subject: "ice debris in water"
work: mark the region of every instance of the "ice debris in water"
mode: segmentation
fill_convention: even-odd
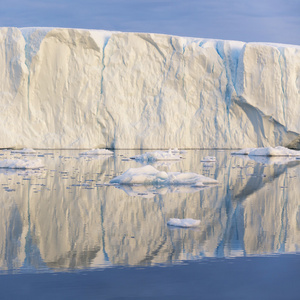
[[[147,152],[143,154],[131,157],[131,159],[135,159],[135,160],[144,162],[162,161],[179,160],[183,157],[178,154],[180,153],[178,149],[170,149],[167,151],[159,151]]]
[[[280,146],[274,148],[272,147],[252,148],[248,148],[237,151],[231,152],[232,155],[240,155],[259,156],[300,156],[300,151],[294,150],[293,150]]]
[[[31,148],[22,148],[24,149],[12,150],[11,149],[11,153],[17,153],[24,154],[31,153],[29,154],[36,153],[36,151]]]
[[[200,225],[200,220],[190,219],[191,218],[184,219],[170,218],[170,219],[167,223],[167,225],[172,226],[188,228],[189,227],[195,227]]]
[[[216,162],[216,157],[212,156],[208,156],[204,157],[201,161],[202,162]]]
[[[121,175],[116,177],[109,182],[112,184],[117,184],[132,185],[136,184],[153,185],[183,185],[202,186],[205,184],[215,184],[219,183],[216,180],[194,173],[168,172],[160,171],[156,169],[150,165],[138,168],[131,168],[129,169]]]
[[[17,169],[36,169],[44,167],[44,165],[40,159],[35,160],[17,159],[7,159],[0,161],[0,168]]]
[[[114,153],[111,151],[106,149],[102,149],[96,148],[98,149],[92,149],[85,152],[82,152],[78,154],[81,155],[88,155],[86,156],[93,155],[111,155]]]

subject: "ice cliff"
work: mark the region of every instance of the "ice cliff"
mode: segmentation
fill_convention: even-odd
[[[300,132],[300,46],[252,43],[179,37],[144,33],[127,33],[90,30],[47,28],[0,28],[0,147],[71,148],[168,148],[173,147],[190,148],[279,146],[287,144],[298,136]]]

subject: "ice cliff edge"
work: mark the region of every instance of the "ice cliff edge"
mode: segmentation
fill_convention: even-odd
[[[88,148],[97,147],[120,148],[224,148],[286,145],[300,134],[300,46],[240,42],[179,37],[144,33],[128,33],[91,30],[48,28],[0,28],[0,148],[19,146],[39,148]]]

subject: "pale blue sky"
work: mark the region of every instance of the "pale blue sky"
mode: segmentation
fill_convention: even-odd
[[[164,33],[185,36],[226,39],[248,41],[287,43],[300,45],[300,0],[162,0],[51,0],[4,0],[0,0],[0,26],[33,27],[31,26],[86,28],[126,31]]]

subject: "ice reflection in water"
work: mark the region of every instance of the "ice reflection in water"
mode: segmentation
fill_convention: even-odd
[[[133,167],[139,167],[140,163],[125,159],[139,153],[135,151],[116,151],[113,157],[79,157],[79,151],[55,151],[50,155],[44,155],[46,168],[38,172],[14,171],[0,171],[0,270],[30,272],[48,270],[64,270],[85,269],[118,265],[150,265],[158,263],[175,263],[182,260],[206,257],[227,257],[298,252],[300,245],[300,161],[255,161],[248,157],[231,156],[229,151],[198,151],[185,153],[186,159],[171,164],[155,166],[165,171],[193,172],[217,179],[220,185],[201,190],[189,187],[165,187],[158,189],[147,187],[125,187],[119,188],[104,185],[114,177]],[[169,228],[166,222],[171,218],[192,218],[201,220],[200,227],[192,229]],[[215,156],[218,161],[208,167],[200,160],[206,156]],[[10,156],[5,152],[1,159]],[[44,154],[40,150],[38,155]]]

